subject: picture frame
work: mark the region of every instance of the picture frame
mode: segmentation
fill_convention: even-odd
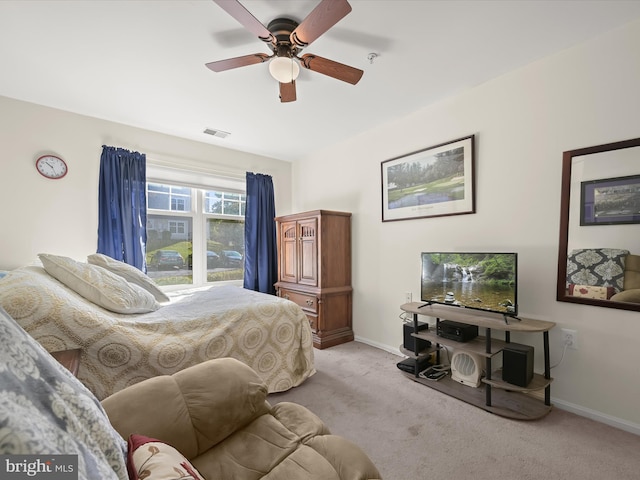
[[[475,135],[470,135],[381,162],[382,210],[382,222],[475,213],[475,158],[474,151]]]
[[[580,226],[605,225],[632,224],[640,223],[640,175],[627,176],[593,180],[581,182],[580,215]]]

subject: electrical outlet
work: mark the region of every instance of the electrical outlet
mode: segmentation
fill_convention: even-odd
[[[576,330],[568,329],[561,329],[562,335],[562,340],[564,345],[571,349],[578,349],[578,335]]]
[[[412,301],[412,294],[411,292],[407,292],[406,294],[405,292],[405,303],[411,303]]]

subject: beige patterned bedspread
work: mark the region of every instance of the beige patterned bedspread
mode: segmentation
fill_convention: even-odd
[[[48,275],[42,267],[29,266],[16,269],[0,280],[0,305],[32,336],[50,352],[78,348],[82,349],[78,378],[100,399],[144,379],[164,374],[170,374],[208,359],[223,357],[233,357],[252,367],[262,378],[271,392],[284,391],[298,385],[315,373],[311,329],[304,313],[294,302],[233,286],[214,287],[185,295],[151,313],[128,315],[114,313],[93,304]]]

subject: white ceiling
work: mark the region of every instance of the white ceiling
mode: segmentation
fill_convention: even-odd
[[[277,82],[270,77],[266,63],[215,73],[203,66],[208,62],[270,50],[211,0],[121,0],[21,1],[1,0],[0,5],[0,95],[242,151],[292,161],[431,104],[531,62],[594,37],[640,17],[640,1],[540,1],[513,0],[491,1],[349,0],[354,10],[301,53],[312,53],[365,70],[362,80],[355,86],[303,69],[297,83],[297,102],[280,104]],[[282,15],[301,22],[320,0],[243,0],[243,4],[263,25]],[[225,140],[202,133],[207,127],[232,133]],[[380,55],[371,64],[367,58],[372,51]]]

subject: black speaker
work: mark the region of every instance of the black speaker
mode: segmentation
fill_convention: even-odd
[[[417,339],[419,351],[421,351],[427,348],[431,345],[431,341],[416,338],[411,335],[414,331],[413,322],[403,323],[404,348],[411,351],[411,352],[415,352],[414,346]],[[428,330],[428,323],[422,322],[418,322],[418,331],[424,330]]]
[[[533,346],[512,343],[508,343],[503,350],[503,360],[502,377],[503,381],[522,387],[526,387],[531,381],[533,377],[534,350]]]

